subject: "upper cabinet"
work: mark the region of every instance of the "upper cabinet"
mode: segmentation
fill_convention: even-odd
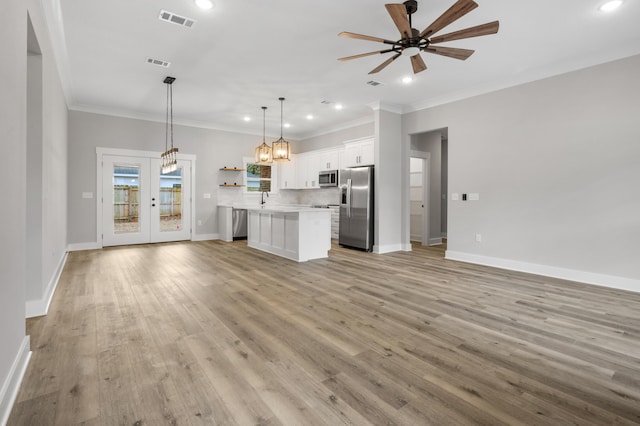
[[[372,138],[354,142],[346,143],[344,153],[344,163],[341,167],[353,167],[369,165],[374,165],[374,142]]]
[[[296,156],[292,154],[291,161],[279,162],[280,184],[280,189],[297,189],[298,187],[297,177]]]
[[[340,169],[340,153],[344,150],[341,148],[335,148],[326,150],[319,151],[318,160],[318,165],[319,171],[336,170]]]
[[[292,156],[292,161],[279,163],[279,179],[280,189],[313,189],[320,188],[318,178],[319,172],[331,170],[338,170],[342,168],[370,165],[374,165],[374,141],[372,137],[345,143],[343,146],[314,151],[310,151]]]

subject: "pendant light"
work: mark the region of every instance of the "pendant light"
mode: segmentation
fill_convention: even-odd
[[[173,135],[173,120],[172,97],[172,84],[177,78],[167,76],[164,80],[164,82],[167,86],[167,103],[165,127],[165,151],[161,155],[161,173],[164,174],[170,173],[177,170],[177,158],[178,148],[174,148]],[[169,138],[170,140],[170,149],[169,146]]]
[[[283,102],[286,98],[280,97],[279,99],[281,103],[281,134],[280,138],[272,143],[273,160],[278,161],[290,161],[291,154],[290,149],[290,143],[284,140],[282,135],[283,129]]]
[[[265,141],[266,138],[265,133],[265,128],[266,112],[267,106],[262,106],[263,114],[263,142],[260,146],[256,148],[255,155],[255,162],[259,164],[269,164],[273,162],[272,154],[272,150],[271,146],[267,145]]]

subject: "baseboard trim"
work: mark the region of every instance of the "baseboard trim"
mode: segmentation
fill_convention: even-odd
[[[373,252],[377,254],[383,254],[393,252],[402,251],[406,251],[405,249],[405,245],[401,244],[392,244],[388,245],[381,245],[383,246],[375,245],[373,247]]]
[[[25,336],[15,359],[7,377],[0,391],[0,425],[6,425],[8,420],[14,403],[31,357],[30,344],[30,336]]]
[[[53,296],[57,287],[59,280],[68,256],[68,252],[64,252],[53,275],[50,280],[41,299],[33,300],[26,300],[25,309],[26,318],[29,318],[46,315]]]
[[[102,246],[97,242],[90,242],[86,243],[80,243],[68,244],[67,249],[68,252],[79,251],[89,250],[102,249]]]
[[[640,292],[640,280],[603,274],[594,273],[570,269],[530,263],[461,252],[446,250],[445,255],[446,259],[459,261],[510,270],[529,273],[556,278],[568,280],[611,288],[636,292]]]
[[[192,241],[202,241],[215,240],[219,240],[220,238],[220,234],[215,233],[217,234],[196,234],[192,236]]]
[[[431,238],[428,240],[428,244],[429,246],[440,245],[442,244],[442,238]]]

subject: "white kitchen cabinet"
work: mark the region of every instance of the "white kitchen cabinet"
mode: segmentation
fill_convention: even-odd
[[[280,189],[298,189],[297,172],[297,159],[295,155],[291,155],[291,161],[284,161],[279,163],[280,183]]]
[[[367,139],[362,141],[346,143],[344,153],[344,163],[343,167],[353,167],[369,165],[373,165],[375,160],[374,157],[374,144],[373,139]]]
[[[342,148],[333,148],[335,149],[330,149],[319,151],[318,160],[318,165],[319,171],[337,170],[340,169],[340,153],[342,150]]]
[[[318,176],[319,170],[320,172],[318,155],[315,151],[298,155],[297,167],[298,183],[298,189],[312,189],[319,188]]]

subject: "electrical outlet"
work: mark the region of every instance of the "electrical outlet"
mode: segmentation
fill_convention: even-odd
[[[475,241],[479,243],[480,242],[482,241],[482,237],[480,233],[476,233],[475,236]]]

